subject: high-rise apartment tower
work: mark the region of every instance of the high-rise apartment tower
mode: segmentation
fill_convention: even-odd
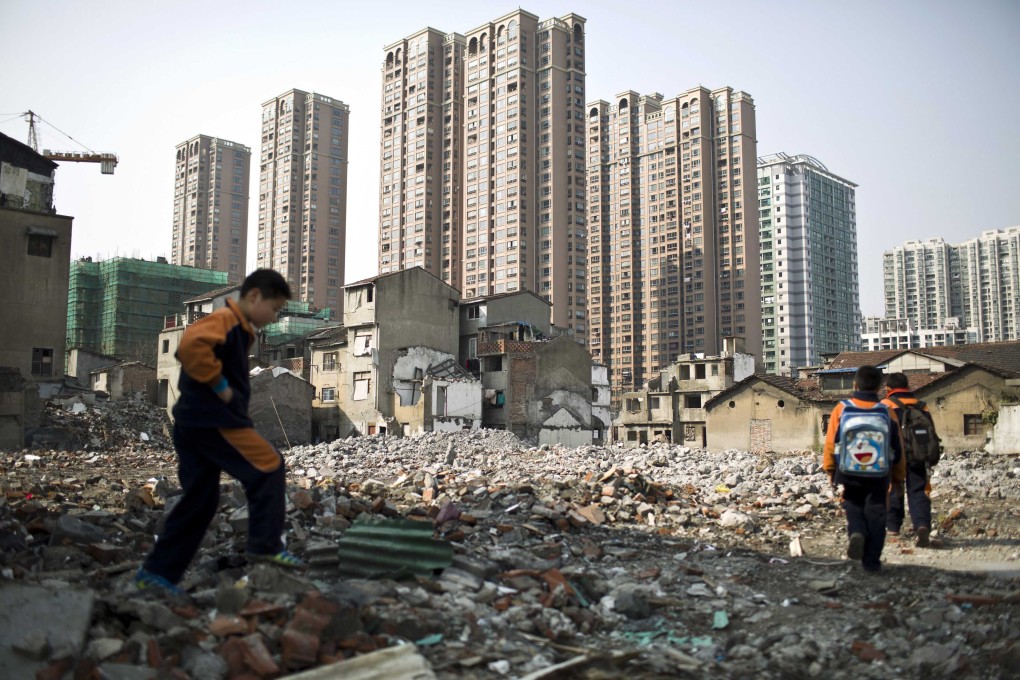
[[[289,280],[295,298],[309,303],[316,308],[331,308],[337,315],[342,312],[342,288],[344,281],[348,161],[349,107],[339,100],[314,93],[291,90],[262,104],[262,149],[260,161],[258,253],[257,267],[277,269]]]
[[[861,343],[855,193],[856,185],[832,173],[818,160],[810,156],[779,153],[759,158],[757,172],[761,272],[763,364],[767,373],[791,375],[796,368],[819,364],[822,353],[861,350]]]
[[[544,21],[521,9],[460,34],[427,28],[386,47],[383,68],[379,266],[380,274],[419,265],[457,288],[466,299],[529,289],[552,302],[552,323],[572,330],[579,343],[587,337],[584,129],[585,65],[584,18],[574,14]]]
[[[198,135],[176,146],[176,161],[173,224],[172,264],[228,272],[229,283],[241,283],[246,273],[250,162],[250,148],[238,143],[204,135]]]
[[[919,329],[937,329],[953,323],[963,327],[975,327],[979,334],[978,342],[994,342],[1020,339],[1020,225],[1003,230],[986,230],[978,237],[956,245],[947,244],[941,237],[921,241],[909,241],[884,253],[885,318],[904,318]]]
[[[612,103],[600,100],[588,104],[587,121],[590,313],[591,319],[590,349],[595,360],[609,365],[613,395],[637,389],[684,353],[720,354],[725,336],[743,337],[743,352],[759,355],[761,347],[755,113],[752,97],[727,87],[714,90],[696,87],[665,101],[661,94],[641,95],[631,91],[619,94]]]

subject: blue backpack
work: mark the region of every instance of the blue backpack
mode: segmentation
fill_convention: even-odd
[[[838,469],[844,476],[866,478],[880,478],[890,474],[892,425],[888,409],[879,402],[872,407],[859,407],[849,400],[842,400],[843,409],[839,421],[840,440],[837,444]]]

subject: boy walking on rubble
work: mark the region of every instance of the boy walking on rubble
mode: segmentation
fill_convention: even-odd
[[[903,373],[891,373],[886,378],[887,393],[882,402],[892,409],[903,437],[906,472],[905,481],[893,482],[890,489],[887,522],[887,534],[898,535],[903,524],[905,513],[905,502],[909,502],[909,511],[913,528],[916,534],[916,547],[929,548],[931,523],[930,478],[930,467],[937,463],[941,448],[928,408],[923,401],[919,401],[909,388],[907,376]]]
[[[837,404],[831,412],[823,452],[823,467],[833,485],[843,484],[843,505],[847,520],[848,545],[847,558],[860,561],[865,571],[876,574],[881,568],[881,554],[884,546],[886,526],[887,495],[891,480],[903,482],[905,469],[898,428],[892,413],[881,401],[877,392],[881,384],[882,372],[874,366],[862,366],[855,372],[853,397]]]
[[[138,589],[157,589],[180,595],[178,584],[198,549],[205,533],[218,508],[221,470],[242,483],[249,503],[248,559],[266,561],[285,567],[300,568],[305,565],[282,547],[282,537],[285,514],[285,469],[282,455],[255,431],[247,410],[250,396],[248,351],[255,338],[255,328],[274,322],[291,295],[289,285],[278,272],[262,268],[249,275],[242,284],[239,299],[187,326],[176,355],[181,364],[179,399],[173,408],[174,420],[173,440],[179,459],[179,477],[184,493],[167,517],[164,530],[134,578]]]

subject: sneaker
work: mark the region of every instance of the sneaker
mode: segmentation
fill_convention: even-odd
[[[286,550],[282,550],[274,554],[263,554],[247,553],[248,561],[259,562],[263,562],[283,567],[288,569],[303,570],[307,569],[307,564],[299,558]]]
[[[865,536],[860,533],[852,533],[849,538],[849,542],[847,552],[848,559],[855,560],[859,560],[863,558],[864,550]]]
[[[163,577],[148,571],[140,567],[134,578],[134,584],[137,589],[153,592],[160,592],[175,596],[181,596],[186,594],[183,590]]]
[[[920,548],[926,548],[930,546],[930,529],[927,527],[921,527],[917,529],[917,535],[915,545]]]

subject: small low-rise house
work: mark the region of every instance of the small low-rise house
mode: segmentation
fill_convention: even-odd
[[[477,352],[477,345],[480,331],[504,326],[506,333],[516,333],[520,340],[536,340],[553,336],[550,320],[552,303],[530,291],[515,292],[463,300],[460,305],[460,343],[458,356],[465,367],[477,376],[481,376],[482,370]]]
[[[704,405],[706,416],[706,430],[705,447],[712,451],[735,449],[757,452],[815,451],[821,453],[829,414],[839,399],[849,396],[849,392],[832,395],[822,395],[815,381],[768,374],[754,374],[711,397]]]
[[[398,361],[413,348],[420,348],[444,357],[457,357],[459,341],[459,292],[422,268],[414,267],[345,285],[344,324],[348,343],[341,357],[340,384],[338,388],[341,438],[353,433],[365,435],[389,433],[399,435],[412,427],[412,422],[398,419],[395,379],[406,382],[407,376],[395,371]],[[399,416],[410,417],[418,411],[400,411]]]
[[[156,395],[157,387],[156,377],[157,373],[154,367],[135,361],[120,363],[91,371],[89,385],[93,391],[106,393],[112,401],[141,396],[148,400],[153,401]]]
[[[340,423],[339,392],[342,383],[341,368],[341,359],[347,348],[346,328],[338,324],[315,332],[305,339],[309,354],[308,379],[314,390],[312,402],[312,441],[332,441],[340,437]]]
[[[602,421],[592,418],[592,362],[590,354],[567,335],[548,340],[518,339],[531,337],[531,325],[523,322],[519,324],[501,324],[480,330],[477,346],[483,381],[483,427],[510,430],[520,438],[547,444],[574,446],[590,445],[594,438],[593,432],[599,429],[601,438]]]
[[[662,370],[642,391],[624,393],[621,398],[621,410],[614,424],[614,439],[629,447],[655,442],[675,442],[694,447],[707,447],[707,414],[704,406],[713,396],[755,373],[755,357],[744,352],[742,339],[738,337],[724,338],[723,353],[717,356],[706,356],[702,353],[686,354]]]
[[[840,353],[800,380],[755,374],[710,399],[706,406],[708,417],[707,448],[719,451],[734,448],[756,451],[821,451],[830,412],[838,401],[851,395],[855,371],[862,365],[874,365],[887,373],[904,372],[914,394],[926,403],[947,454],[986,448],[1004,411],[1010,417],[1012,405],[1020,403],[1020,341],[966,344],[908,350],[889,350]],[[1002,442],[1011,441],[1004,431]]]
[[[37,391],[25,401],[24,428],[37,426],[41,422],[43,400],[63,388],[67,332],[72,231],[72,217],[56,214],[53,204],[56,163],[44,157],[27,145],[0,133],[0,288],[3,292],[3,322],[0,326],[0,365],[16,369],[27,382],[26,389]]]
[[[312,400],[314,389],[309,382],[282,367],[270,367],[263,369],[257,368],[252,370],[250,379],[251,387],[251,396],[249,404],[249,414],[256,430],[276,447],[285,448],[312,442]]]
[[[157,387],[155,401],[158,406],[164,407],[171,416],[173,407],[178,397],[177,391],[180,374],[180,364],[176,357],[176,352],[186,326],[225,306],[228,299],[238,300],[240,286],[233,285],[216,288],[210,291],[187,299],[183,302],[184,311],[164,317],[163,328],[158,335],[156,358]]]
[[[81,348],[72,348],[67,351],[67,362],[66,375],[74,377],[84,385],[90,385],[92,372],[98,369],[106,368],[121,363],[122,359]]]

